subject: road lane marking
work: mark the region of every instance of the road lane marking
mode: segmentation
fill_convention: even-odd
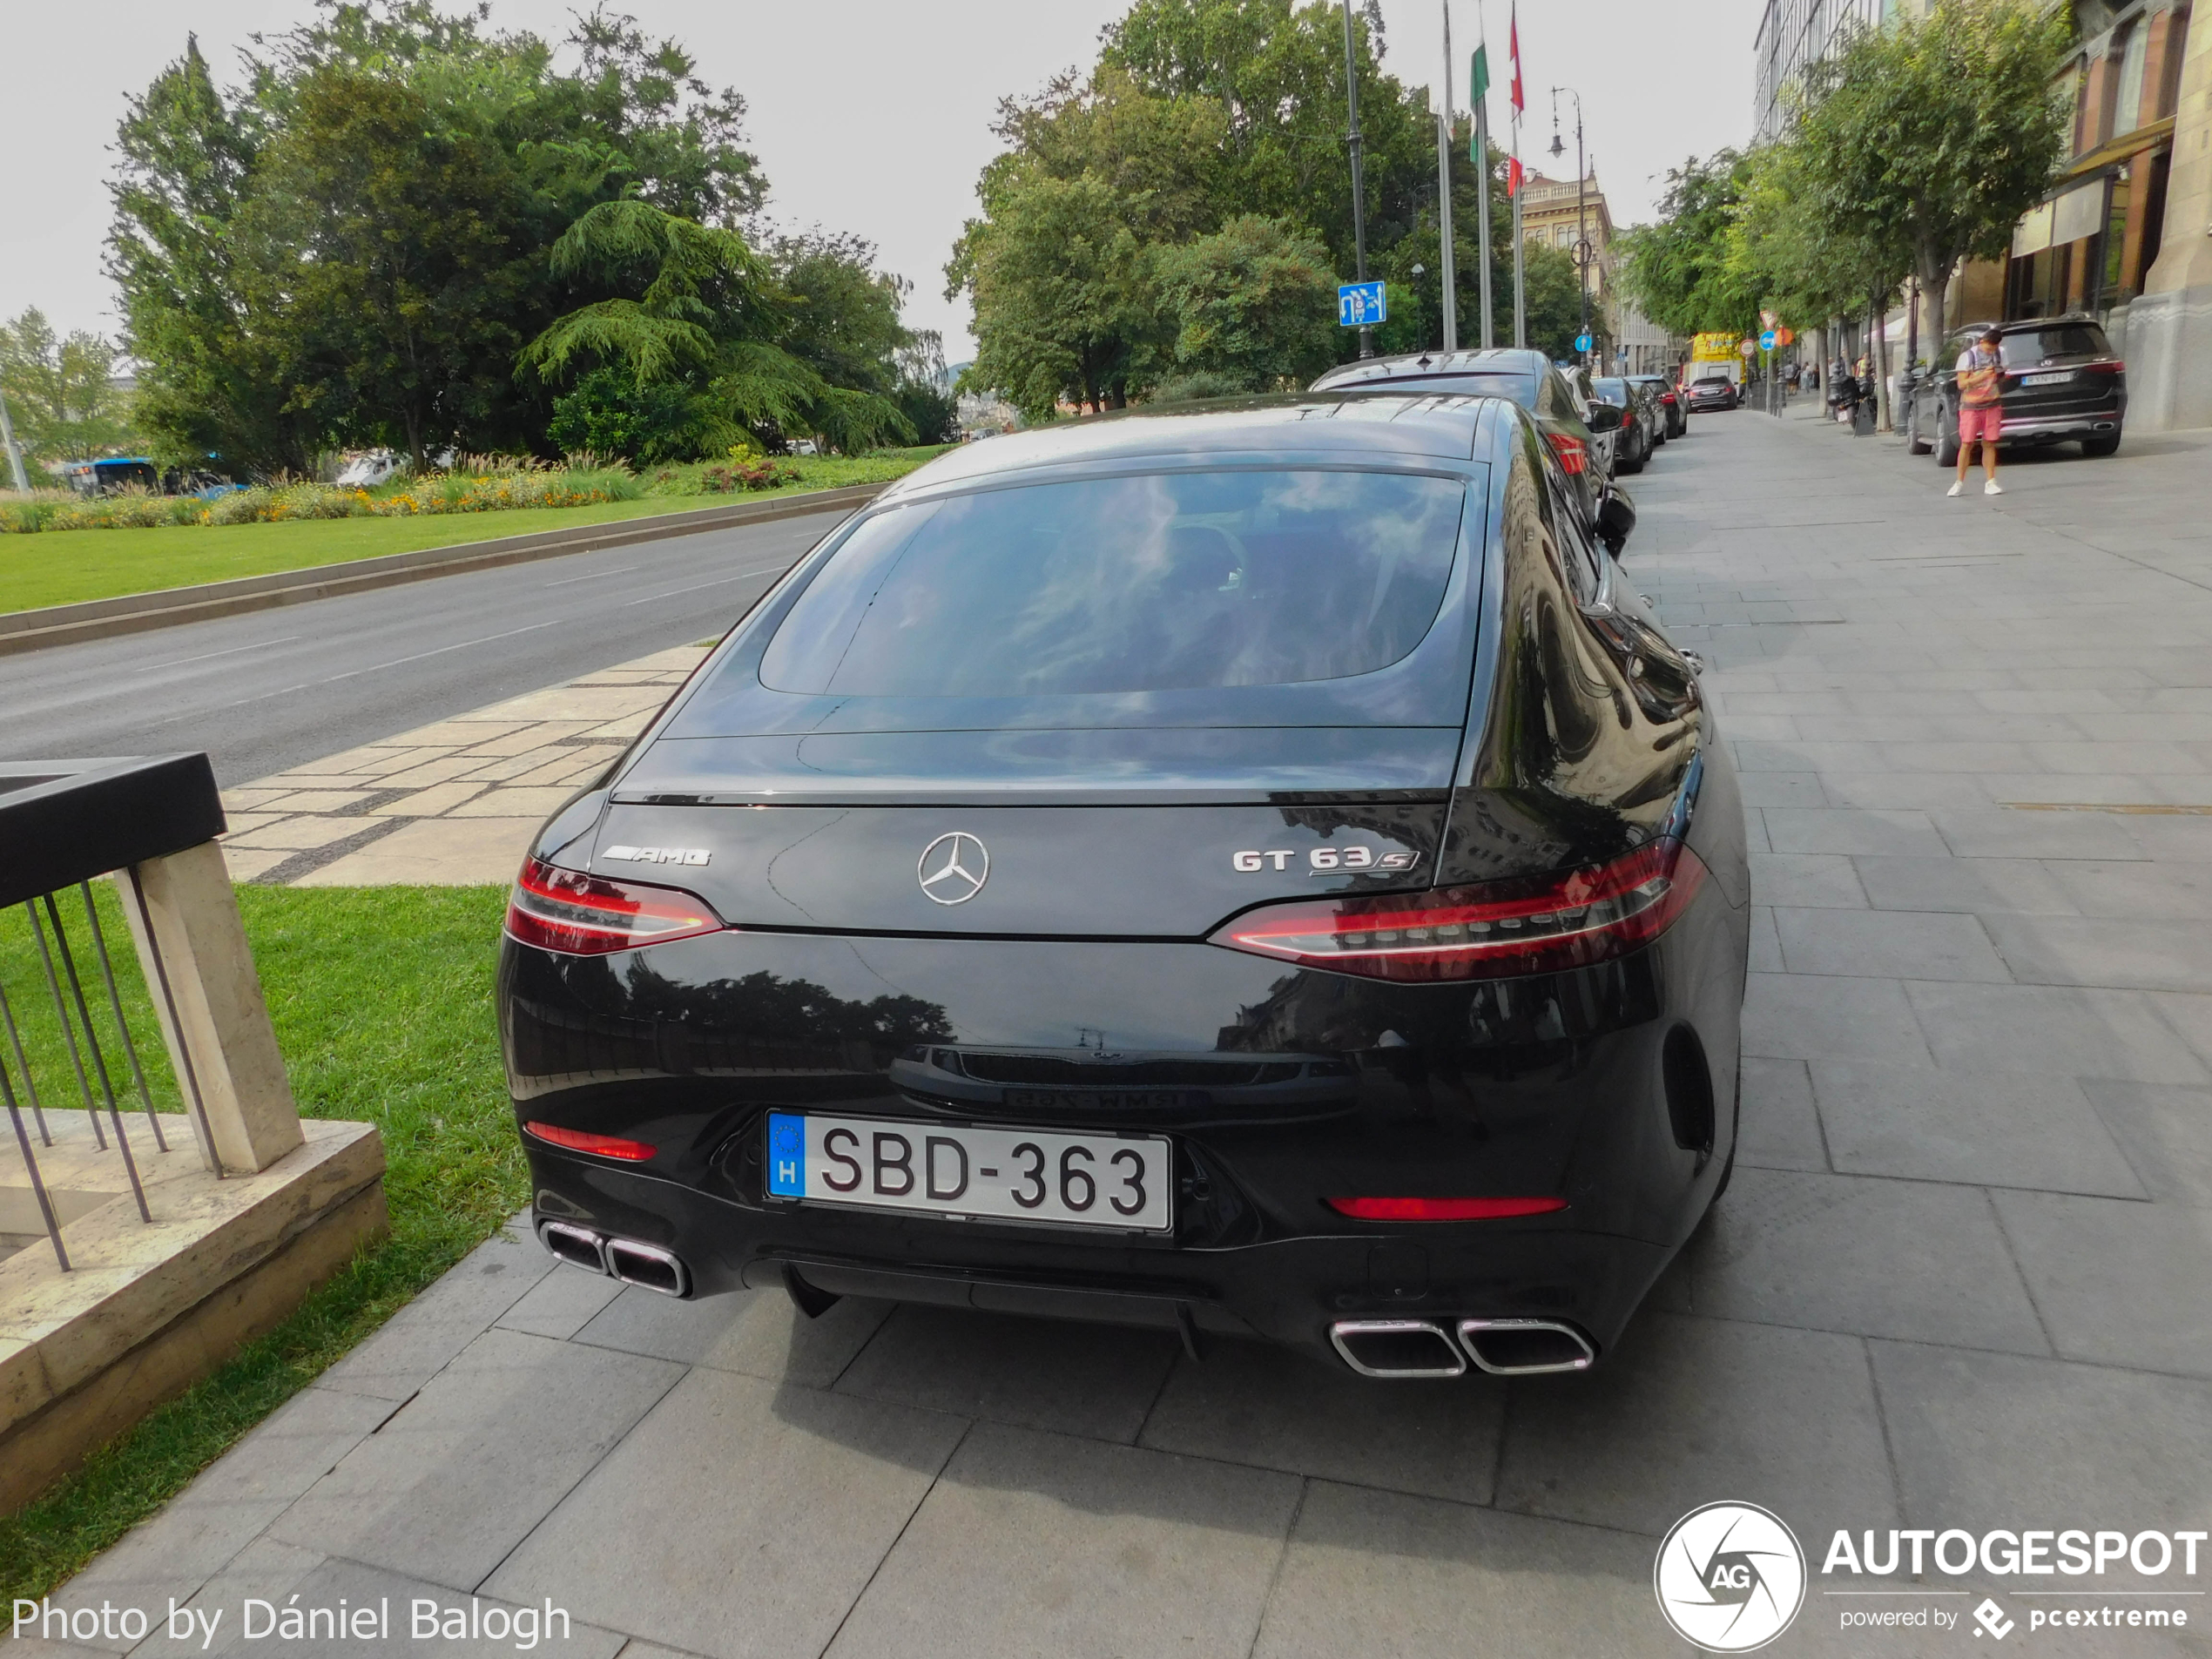
[[[632,572],[641,567],[626,566],[591,574],[564,578],[541,584],[547,589],[583,582],[604,579],[615,575]]]
[[[780,572],[791,568],[788,563],[738,572],[732,575],[649,596],[626,602],[626,605],[634,605],[666,598],[761,575]]]
[[[183,665],[246,651],[264,649],[277,644],[296,641],[301,636],[286,636],[278,638],[152,664],[132,671],[135,674],[141,674],[168,667]]]

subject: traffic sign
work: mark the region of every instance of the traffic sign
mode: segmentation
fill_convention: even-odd
[[[1757,354],[1757,345],[1752,339],[1745,338],[1740,341],[1738,347],[1739,354],[1748,361]]]
[[[1775,348],[1778,342],[1778,337],[1776,330],[1769,328],[1759,336],[1759,344],[1762,348],[1770,351]]]
[[[1587,354],[1592,348],[1593,336],[1586,332],[1576,336],[1574,342],[1574,348],[1579,354]]]
[[[1774,331],[1778,346],[1786,347],[1793,343],[1795,337],[1792,330],[1785,327],[1778,327]]]
[[[1387,312],[1385,282],[1378,280],[1366,282],[1341,285],[1339,289],[1339,326],[1350,327],[1378,324],[1386,320]]]

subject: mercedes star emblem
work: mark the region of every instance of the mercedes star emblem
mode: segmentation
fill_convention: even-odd
[[[939,836],[924,849],[917,866],[918,882],[926,897],[939,905],[952,906],[964,903],[980,893],[988,880],[989,869],[988,852],[978,838],[961,831]]]

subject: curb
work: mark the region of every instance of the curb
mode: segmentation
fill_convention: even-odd
[[[888,484],[867,484],[804,493],[768,502],[739,503],[384,556],[253,577],[15,612],[0,613],[0,656],[93,640],[473,570],[853,508],[874,499]]]

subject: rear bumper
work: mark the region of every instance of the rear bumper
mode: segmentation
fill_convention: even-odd
[[[1148,1250],[982,1225],[792,1207],[770,1215],[699,1190],[531,1146],[536,1217],[656,1245],[680,1260],[689,1296],[749,1289],[792,1288],[796,1295],[856,1296],[1097,1323],[1264,1338],[1336,1362],[1328,1332],[1336,1320],[1366,1318],[1429,1319],[1448,1326],[1460,1318],[1536,1318],[1568,1324],[1586,1333],[1601,1354],[1611,1346],[1673,1253],[1671,1245],[1561,1227],[1477,1223],[1439,1226],[1416,1237],[1399,1232],[1271,1239],[1215,1251]]]
[[[2121,432],[2124,421],[2124,404],[2093,411],[2080,411],[2039,416],[2003,416],[2000,442],[2036,443],[2107,436]]]

